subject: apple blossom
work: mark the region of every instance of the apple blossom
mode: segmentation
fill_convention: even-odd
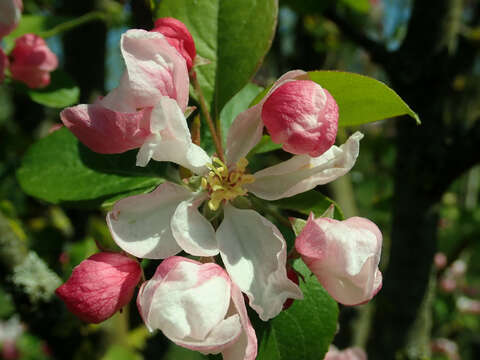
[[[23,5],[22,0],[2,0],[0,3],[0,39],[7,35],[14,30],[17,26],[19,22],[21,17],[21,13],[23,9]]]
[[[58,60],[55,54],[49,48],[45,41],[37,35],[31,34],[26,34],[16,39],[14,47],[10,55],[10,71],[13,79],[23,82],[30,88],[41,88],[47,86],[50,82],[50,72],[56,69],[58,65]]]
[[[132,297],[135,288],[140,279],[142,271],[137,261],[119,253],[103,252],[92,255],[75,267],[71,276],[68,281],[57,289],[56,293],[65,303],[68,309],[84,321],[92,323],[99,323],[109,318],[129,302]]]
[[[314,82],[309,80],[293,80],[283,84],[270,93],[262,108],[262,120],[270,135],[273,142],[282,144],[285,151],[295,154],[308,154],[313,157],[321,155],[335,143],[338,125],[338,106],[330,93]]]
[[[367,356],[364,350],[360,348],[356,347],[348,348],[341,351],[334,346],[330,344],[329,350],[325,356],[324,360],[367,360]]]
[[[305,263],[332,297],[337,301],[345,305],[355,305],[367,302],[380,290],[382,283],[382,275],[378,268],[382,244],[382,234],[376,225],[368,219],[357,217],[353,217],[343,221],[326,218],[314,218],[312,213],[304,228],[297,238],[295,244],[296,249]]]
[[[5,76],[5,71],[8,66],[8,58],[4,52],[2,48],[0,48],[0,85],[3,81]]]
[[[142,285],[137,298],[138,309],[145,323],[149,330],[159,329],[170,339],[178,345],[207,354],[211,353],[216,354],[222,352],[224,359],[229,360],[254,360],[257,353],[257,341],[255,333],[248,317],[243,297],[239,289],[232,283],[224,269],[213,263],[202,263],[182,257],[174,256],[166,259],[158,266],[153,278]]]
[[[121,49],[126,67],[119,86],[94,104],[83,104],[64,109],[60,115],[63,122],[79,139],[83,143],[93,151],[101,153],[119,153],[141,147],[150,134],[150,115],[152,107],[164,96],[175,100],[182,111],[186,110],[188,102],[189,86],[188,72],[184,58],[171,46],[163,35],[157,32],[149,32],[142,30],[132,29],[123,34],[121,40]]]
[[[251,307],[257,311],[261,319],[268,320],[278,314],[287,298],[297,299],[302,297],[300,288],[286,276],[286,244],[282,235],[275,225],[253,210],[237,208],[230,202],[250,192],[263,199],[277,199],[294,195],[311,189],[317,185],[329,182],[348,172],[354,164],[359,150],[360,133],[353,134],[341,147],[333,146],[321,156],[314,158],[307,155],[297,155],[286,161],[252,174],[246,173],[248,162],[234,153],[227,145],[227,165],[215,157],[211,160],[204,150],[192,143],[185,118],[174,100],[164,97],[152,111],[150,127],[152,133],[138,153],[137,164],[144,165],[152,158],[159,161],[171,161],[190,169],[201,178],[202,188],[194,189],[166,182],[150,193],[128,197],[117,202],[106,217],[113,239],[125,251],[137,257],[159,259],[174,255],[183,250],[195,256],[212,256],[220,254],[231,279],[249,298]],[[200,214],[198,209],[205,200],[210,209],[215,211],[223,204],[224,218],[216,232],[208,220]],[[232,126],[228,137],[236,137],[230,133],[239,129]],[[249,143],[252,148],[256,143]]]
[[[155,21],[152,31],[162,33],[170,45],[174,47],[183,57],[185,60],[189,72],[193,65],[196,54],[196,50],[194,41],[186,26],[180,21],[174,18],[168,17],[160,18]]]

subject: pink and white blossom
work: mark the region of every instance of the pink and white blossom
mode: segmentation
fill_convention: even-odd
[[[152,31],[161,33],[167,40],[170,45],[171,45],[182,55],[186,62],[188,70],[189,72],[193,66],[196,55],[196,50],[193,38],[184,23],[174,18],[168,17],[160,18],[155,21]]]
[[[55,54],[49,48],[45,41],[37,35],[31,34],[26,34],[16,39],[14,47],[10,55],[10,71],[13,79],[23,82],[30,88],[41,88],[47,86],[50,82],[50,73],[58,67],[58,60]]]
[[[142,271],[140,266],[137,261],[122,254],[109,252],[101,252],[93,255],[75,267],[71,276],[66,283],[65,283],[56,290],[56,294],[64,301],[68,309],[85,322],[94,323],[98,323],[107,319],[113,315],[130,301],[133,295],[134,290],[140,279]]]
[[[329,350],[325,356],[324,360],[367,360],[367,356],[364,350],[358,347],[354,347],[345,349],[341,351],[334,346],[330,344]]]
[[[313,157],[317,157],[329,149],[335,142],[338,126],[338,106],[330,93],[314,82],[309,80],[292,80],[283,84],[270,93],[262,108],[262,120],[273,142],[281,144],[285,151],[295,154],[307,154]]]
[[[182,257],[173,256],[166,259],[158,266],[153,278],[142,285],[137,298],[138,309],[145,323],[149,330],[160,329],[167,337],[178,345],[206,354],[216,354],[221,352],[225,360],[252,360],[256,358],[257,350],[257,337],[248,317],[242,293],[230,279],[224,269],[213,263],[202,263]]]
[[[275,225],[253,210],[236,208],[230,201],[240,194],[244,195],[250,192],[263,199],[277,199],[294,195],[311,189],[317,185],[326,183],[340,177],[351,169],[358,155],[361,133],[356,133],[341,147],[333,146],[321,156],[313,158],[307,155],[297,155],[286,161],[250,175],[244,173],[246,164],[231,149],[237,145],[227,142],[227,160],[230,166],[223,165],[215,171],[224,173],[224,177],[213,179],[222,183],[218,191],[218,186],[194,191],[187,187],[165,182],[151,193],[128,197],[117,202],[106,217],[113,239],[125,251],[137,257],[159,259],[174,255],[183,250],[195,256],[212,256],[220,254],[230,277],[249,298],[251,307],[257,311],[261,319],[267,320],[277,315],[287,298],[298,299],[302,297],[301,291],[295,283],[288,279],[286,272],[286,243],[282,235]],[[164,97],[153,110],[150,125],[152,134],[139,151],[137,164],[145,165],[152,158],[159,161],[171,161],[188,168],[208,182],[213,173],[212,169],[213,160],[199,147],[192,144],[185,118],[175,102]],[[199,207],[205,202],[217,209],[223,203],[224,219],[216,231],[208,220],[200,213]],[[227,182],[233,172],[236,178],[233,185]],[[232,127],[228,136],[233,137],[232,132],[238,131],[239,127]],[[229,159],[236,159],[235,164]]]
[[[92,105],[83,104],[63,110],[60,115],[63,122],[79,139],[83,143],[95,152],[104,153],[119,153],[141,147],[151,133],[150,128],[150,116],[152,109],[164,97],[172,99],[177,103],[181,111],[185,111],[188,103],[189,81],[187,67],[184,59],[161,33],[132,29],[121,36],[121,49],[126,68],[118,87]]]
[[[314,218],[312,213],[304,228],[297,238],[295,244],[296,249],[305,263],[332,297],[337,301],[345,305],[355,305],[367,302],[379,291],[382,285],[382,275],[378,268],[382,245],[382,234],[376,225],[368,219],[357,217],[353,217],[343,221],[326,218]]]
[[[0,39],[7,35],[15,29],[20,21],[21,15],[23,9],[23,5],[22,0],[2,0],[0,3]]]

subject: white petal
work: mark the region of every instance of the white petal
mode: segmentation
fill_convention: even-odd
[[[359,152],[359,141],[363,138],[363,134],[356,132],[344,144],[339,147],[333,146],[323,154],[321,156],[313,158],[307,155],[297,155],[286,161],[259,171],[254,174],[255,182],[244,186],[252,193],[261,198],[268,200],[275,200],[295,195],[312,189],[316,186],[328,183],[347,173],[354,165]]]
[[[199,256],[216,256],[219,252],[214,229],[210,222],[198,212],[198,207],[203,201],[205,196],[194,201],[187,200],[180,203],[173,216],[171,222],[172,233],[176,240],[183,250],[192,255]]]
[[[249,298],[251,307],[257,311],[261,319],[265,321],[275,316],[282,310],[283,304],[287,298],[300,299],[302,294],[298,286],[287,278],[286,269],[286,243],[278,229],[269,221],[253,210],[239,210],[228,204],[224,207],[224,219],[217,232],[217,239],[223,261],[229,274],[233,281]]]
[[[187,189],[172,183],[167,182],[162,184],[151,193],[133,196],[118,201],[107,215],[107,222],[114,241],[125,251],[137,257],[156,259],[164,258],[179,253],[181,249],[173,236],[170,225],[171,218],[180,202],[193,197],[191,192]]]

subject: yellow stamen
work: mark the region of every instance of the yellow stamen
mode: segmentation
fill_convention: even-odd
[[[241,186],[252,183],[255,181],[253,175],[245,174],[245,172],[248,162],[244,157],[238,161],[233,169],[229,170],[225,164],[218,157],[212,157],[212,164],[207,165],[210,171],[206,177],[202,178],[202,188],[208,191],[210,196],[208,203],[209,208],[213,211],[217,210],[223,201],[230,201],[236,198],[236,197],[246,195],[247,191]]]

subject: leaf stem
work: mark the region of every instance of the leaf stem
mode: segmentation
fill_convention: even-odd
[[[218,156],[222,162],[225,162],[222,144],[216,129],[213,121],[206,105],[205,99],[199,83],[194,73],[191,77],[194,87],[196,94],[197,94],[201,109],[205,117],[215,145],[217,152]]]
[[[91,21],[98,20],[105,20],[106,16],[103,12],[97,11],[93,11],[74,19],[67,21],[56,26],[46,31],[39,33],[39,37],[46,38],[51,37],[63,32],[67,31],[84,24]]]

